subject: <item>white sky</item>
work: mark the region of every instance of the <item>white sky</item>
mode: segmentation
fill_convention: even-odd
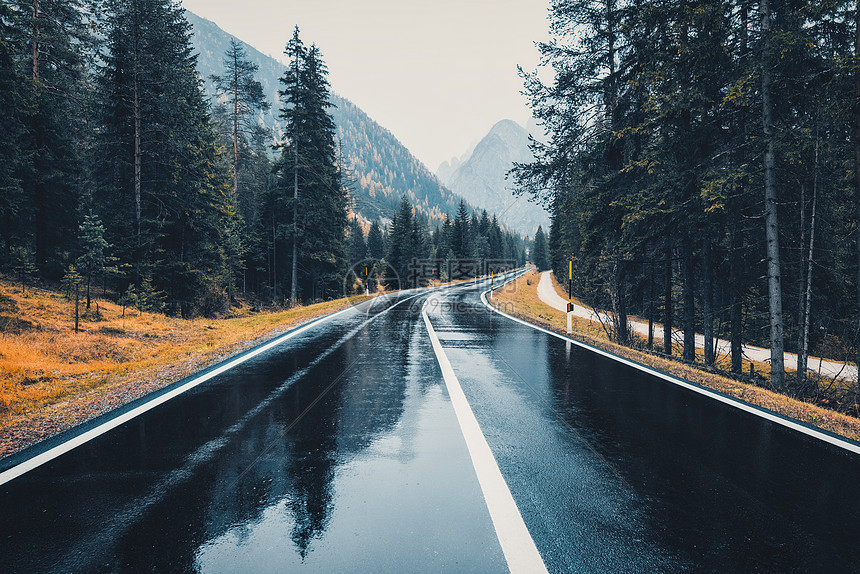
[[[316,43],[326,61],[333,90],[355,103],[408,147],[433,172],[442,161],[461,155],[499,120],[511,119],[525,126],[530,116],[516,67],[519,63],[527,72],[535,69],[539,60],[534,41],[547,39],[547,0],[183,0],[182,5],[263,52],[283,60],[283,48],[297,23],[305,45]]]

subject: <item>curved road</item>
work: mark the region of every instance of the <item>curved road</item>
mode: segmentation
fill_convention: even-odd
[[[493,312],[480,299],[486,284],[399,293],[387,300],[367,303],[299,330],[205,381],[183,381],[160,395],[178,394],[151,409],[143,402],[125,408],[127,420],[106,418],[48,444],[0,462],[0,558],[6,572],[286,572],[499,572],[518,568],[529,543],[549,572],[857,571],[860,560],[860,499],[855,492],[860,470],[860,446],[828,436],[829,442],[619,362]],[[29,470],[19,465],[76,435],[95,437]],[[513,514],[494,505],[507,494],[513,502]],[[490,482],[484,470],[495,464],[501,483]],[[518,521],[526,528],[509,536],[508,523]],[[481,440],[491,455],[479,453]],[[476,426],[464,423],[470,412]]]
[[[825,377],[856,381],[858,374],[857,366],[816,357],[808,357],[808,371],[815,372]],[[558,310],[566,312],[568,302],[553,287],[551,271],[543,271],[537,289],[538,296],[544,303]],[[741,345],[742,354],[749,360],[769,363],[771,358],[769,349],[748,345]],[[598,322],[611,322],[611,318],[604,313],[600,313],[600,320],[594,310],[577,304],[573,311],[575,316]],[[731,356],[731,341],[715,338],[715,349],[717,356]],[[648,323],[629,320],[629,327],[647,338],[649,330]],[[797,370],[798,354],[785,352],[784,357],[785,368]],[[662,325],[655,322],[653,336],[655,341],[662,341],[664,334]],[[705,348],[704,335],[695,334],[695,344],[697,348]],[[683,341],[683,330],[673,329],[673,341]]]

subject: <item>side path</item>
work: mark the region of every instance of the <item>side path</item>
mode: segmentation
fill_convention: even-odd
[[[857,381],[858,368],[854,366],[809,356],[808,365],[809,370],[831,378],[836,377],[846,380]],[[545,271],[541,275],[537,290],[539,298],[548,305],[558,310],[565,312],[567,308],[567,300],[561,297],[554,288],[551,280],[550,271]],[[742,352],[747,359],[759,362],[770,362],[770,350],[749,345],[742,345]],[[579,305],[574,305],[574,316],[594,321],[598,321],[597,313],[593,310]],[[632,330],[647,337],[648,333],[648,323],[629,321]],[[729,341],[716,339],[717,354],[729,355],[731,346]],[[797,355],[785,352],[784,359],[786,369],[797,369]],[[663,326],[655,323],[654,328],[654,339],[663,339]],[[695,340],[697,348],[704,348],[704,337],[700,334],[696,334]],[[673,337],[682,337],[682,330],[673,330]]]

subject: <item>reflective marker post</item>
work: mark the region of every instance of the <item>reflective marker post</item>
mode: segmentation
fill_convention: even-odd
[[[572,333],[572,319],[573,315],[572,292],[572,259],[569,262],[569,277],[568,294],[567,317],[567,332],[568,334]]]

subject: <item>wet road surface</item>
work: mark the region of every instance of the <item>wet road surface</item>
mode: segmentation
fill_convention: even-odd
[[[0,565],[8,572],[291,572],[504,572],[506,563],[420,312],[429,292],[400,293],[384,303],[362,306],[327,320],[0,487]],[[550,572],[851,572],[860,569],[859,455],[674,385],[493,313],[480,302],[480,287],[439,291],[424,307],[534,542]]]

